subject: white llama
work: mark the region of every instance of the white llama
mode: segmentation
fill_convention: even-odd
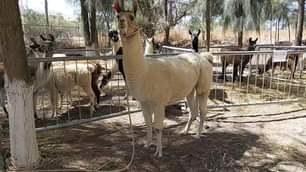
[[[207,110],[207,102],[212,81],[212,65],[208,60],[212,61],[212,55],[209,53],[202,54],[190,53],[182,54],[174,57],[160,58],[144,58],[143,46],[143,42],[140,35],[139,29],[134,20],[135,19],[136,7],[134,1],[125,1],[125,7],[131,8],[128,10],[135,12],[121,11],[121,4],[115,1],[114,8],[118,14],[119,26],[124,55],[123,64],[126,76],[129,93],[138,100],[140,101],[143,110],[143,114],[147,127],[147,141],[145,146],[149,146],[152,142],[152,125],[157,131],[157,144],[155,156],[162,157],[162,135],[163,123],[165,116],[165,106],[174,103],[187,97],[188,102],[191,112],[186,126],[184,132],[187,133],[193,120],[198,116],[198,109],[200,109],[200,124],[198,130],[199,135],[202,131],[203,125]],[[132,6],[128,5],[134,3]]]
[[[154,42],[154,38],[153,37],[151,38],[146,38],[145,41],[145,51],[144,55],[150,55],[154,54],[154,44],[153,46]]]

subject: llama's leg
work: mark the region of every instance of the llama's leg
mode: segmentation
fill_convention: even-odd
[[[34,118],[37,119],[38,119],[37,113],[36,110],[37,99],[37,95],[35,94],[39,94],[38,93],[34,91],[33,96],[33,104]]]
[[[222,73],[220,77],[218,78],[222,79],[225,79],[226,81],[226,69],[228,65],[229,64],[224,61],[226,60],[222,61]]]
[[[5,106],[5,104],[2,104],[2,107],[5,114],[8,119],[8,112]]]
[[[198,112],[198,105],[195,100],[195,90],[193,90],[187,97],[187,99],[188,105],[190,109],[189,118],[184,130],[183,131],[184,134],[187,134],[193,121],[196,119]]]
[[[153,113],[152,108],[149,104],[146,104],[142,103],[141,105],[143,110],[143,114],[145,122],[147,129],[146,128],[147,132],[147,136],[146,141],[144,147],[149,147],[152,143],[152,117]]]
[[[154,109],[154,120],[153,127],[156,129],[157,133],[157,144],[156,151],[154,155],[160,157],[162,157],[162,135],[163,125],[165,114],[165,106],[163,105],[157,105]]]
[[[238,70],[238,65],[234,64],[233,67],[233,73],[232,77],[233,75],[232,82],[235,82],[236,78],[237,80]]]
[[[202,132],[203,127],[204,123],[204,120],[206,120],[207,108],[207,103],[209,95],[209,92],[206,92],[201,95],[197,96],[197,100],[199,105],[200,113],[200,124],[199,126],[197,135],[199,136]]]
[[[295,57],[294,55],[294,60],[293,64],[294,62],[292,74],[292,79],[294,79],[294,77],[296,70],[298,62],[299,56],[297,55]]]
[[[96,103],[95,98],[95,94],[90,86],[88,87],[82,86],[83,89],[85,93],[89,96],[90,100],[90,115],[92,115],[95,110]]]
[[[58,93],[56,89],[52,88],[49,90],[49,92],[51,105],[52,113],[52,118],[56,117],[57,115],[57,109]],[[61,94],[61,96],[61,107],[62,105],[63,98]]]

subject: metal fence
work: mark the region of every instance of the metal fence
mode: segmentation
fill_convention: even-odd
[[[265,68],[265,64],[269,58],[273,58],[273,51],[267,51],[219,52],[213,53],[214,57],[214,65],[213,69],[214,73],[210,99],[208,105],[210,109],[223,109],[231,107],[257,105],[297,102],[306,99],[306,80],[305,71],[301,69],[302,77],[293,78],[289,78],[291,72],[287,70],[282,71],[278,69],[273,73]],[[48,88],[41,88],[38,93],[36,111],[40,120],[36,120],[37,131],[41,131],[75,125],[97,120],[115,117],[127,114],[129,105],[131,112],[136,112],[141,111],[139,104],[130,97],[126,99],[126,89],[124,80],[120,73],[116,72],[107,86],[103,90],[100,103],[97,108],[96,112],[89,114],[89,99],[83,90],[78,87],[80,80],[76,79],[75,87],[67,94],[62,94],[59,91],[59,102],[57,106],[58,110],[56,117],[52,117]],[[72,66],[76,72],[81,64],[90,65],[94,63],[98,63],[103,67],[103,71],[100,80],[111,70],[116,62],[115,59],[119,59],[123,56],[106,55],[102,56],[94,50],[90,50],[95,53],[88,53],[89,50],[75,49],[71,50],[60,49],[54,53],[60,53],[69,54],[71,56],[28,59],[30,63],[37,62],[52,62],[51,73],[57,73],[56,67],[61,66],[65,77],[70,75],[68,68]],[[253,55],[252,59],[246,66],[245,72],[239,77],[238,81],[233,82],[232,74],[233,72],[233,65],[229,65],[223,75],[222,71],[221,56],[234,56],[233,62],[237,58],[245,58],[249,55]],[[148,56],[154,58],[164,58],[179,54],[176,52],[185,52],[186,49],[175,48],[175,53],[170,47],[166,47],[168,54],[157,54]],[[302,49],[300,50],[288,51],[288,54],[304,53],[306,51]],[[257,73],[260,69],[264,71],[262,74]],[[82,74],[75,72],[76,76]],[[58,79],[56,74],[53,79]],[[229,80],[224,79],[225,77]]]
[[[266,50],[264,51],[230,51],[214,52],[214,84],[212,88],[210,98],[213,103],[208,106],[211,108],[220,108],[241,106],[277,103],[288,103],[300,101],[306,98],[306,80],[304,68],[299,68],[299,77],[293,78],[290,77],[290,72],[287,65],[284,71],[278,69],[273,69],[273,64],[270,70],[266,68],[266,64],[269,59],[273,60],[273,50]],[[233,65],[229,65],[223,75],[222,72],[222,67],[221,56],[225,59],[224,63],[228,62],[232,64],[240,59],[247,58],[251,55],[253,57],[247,65],[243,75],[239,75],[239,80],[234,82],[233,73]],[[164,46],[162,52],[192,52],[192,51],[175,47]],[[299,47],[299,50],[287,50],[288,55],[297,54],[302,54],[306,52],[306,47]],[[281,62],[275,62],[276,66],[280,66]],[[273,46],[272,48],[284,48],[284,47],[279,47]],[[242,66],[242,59],[241,62],[238,67]],[[262,75],[258,72],[263,70]],[[274,74],[270,71],[275,70]],[[228,81],[224,79],[222,78],[228,78]],[[286,49],[293,47],[285,47]],[[231,61],[227,61],[227,59],[233,60]],[[264,48],[271,48],[271,46],[267,47]],[[228,57],[235,57],[233,58],[226,58]]]

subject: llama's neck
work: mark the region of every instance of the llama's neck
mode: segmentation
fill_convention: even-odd
[[[115,42],[113,40],[112,45],[112,51],[115,56],[116,54],[120,48],[121,46],[119,41]]]
[[[122,37],[123,53],[124,57],[123,58],[123,65],[128,85],[129,89],[133,92],[133,91],[137,90],[137,88],[141,89],[144,78],[146,71],[146,67],[144,58],[143,43],[141,39],[139,31],[136,34],[128,38]]]
[[[147,55],[154,54],[153,43],[146,41],[145,50],[145,55]]]

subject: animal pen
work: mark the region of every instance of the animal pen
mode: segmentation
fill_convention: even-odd
[[[210,100],[208,106],[210,110],[218,109],[216,110],[228,111],[228,108],[243,106],[253,106],[273,104],[292,103],[292,102],[305,101],[306,93],[306,87],[304,71],[301,67],[298,71],[301,77],[297,77],[297,79],[289,78],[290,74],[286,71],[266,72],[260,74],[257,72],[261,69],[266,71],[265,66],[266,61],[273,56],[273,51],[268,50],[262,51],[226,52],[214,52],[214,75],[213,84],[211,88]],[[62,96],[60,101],[59,112],[55,118],[51,118],[48,95],[43,89],[40,91],[37,108],[38,116],[42,119],[36,121],[37,130],[41,131],[75,125],[93,121],[115,117],[141,111],[140,106],[136,101],[131,98],[126,99],[125,95],[127,91],[123,78],[118,71],[106,88],[103,89],[104,92],[96,112],[90,115],[88,104],[88,99],[80,89],[74,89],[71,93],[71,97],[66,96]],[[115,58],[122,58],[121,56],[107,55],[99,55],[97,52],[95,56],[85,56],[87,51],[91,50],[69,49],[71,50],[58,50],[54,53],[67,53],[67,51],[71,54],[83,54],[84,56],[56,57],[40,58],[30,59],[30,63],[34,62],[47,62],[60,63],[64,66],[68,64],[74,64],[77,71],[78,69],[78,64],[86,62],[87,64],[100,63],[103,68],[103,75],[110,71],[115,63]],[[239,77],[238,82],[233,82],[233,78],[230,77],[233,71],[229,66],[225,74],[231,80],[219,79],[222,66],[220,56],[232,56],[235,55],[236,57],[248,55],[253,55],[252,59],[246,67],[243,77]],[[187,49],[164,47],[162,51],[166,54],[160,54],[150,55],[151,58],[166,58],[180,52],[191,51]],[[306,49],[288,50],[288,54],[304,53]]]

